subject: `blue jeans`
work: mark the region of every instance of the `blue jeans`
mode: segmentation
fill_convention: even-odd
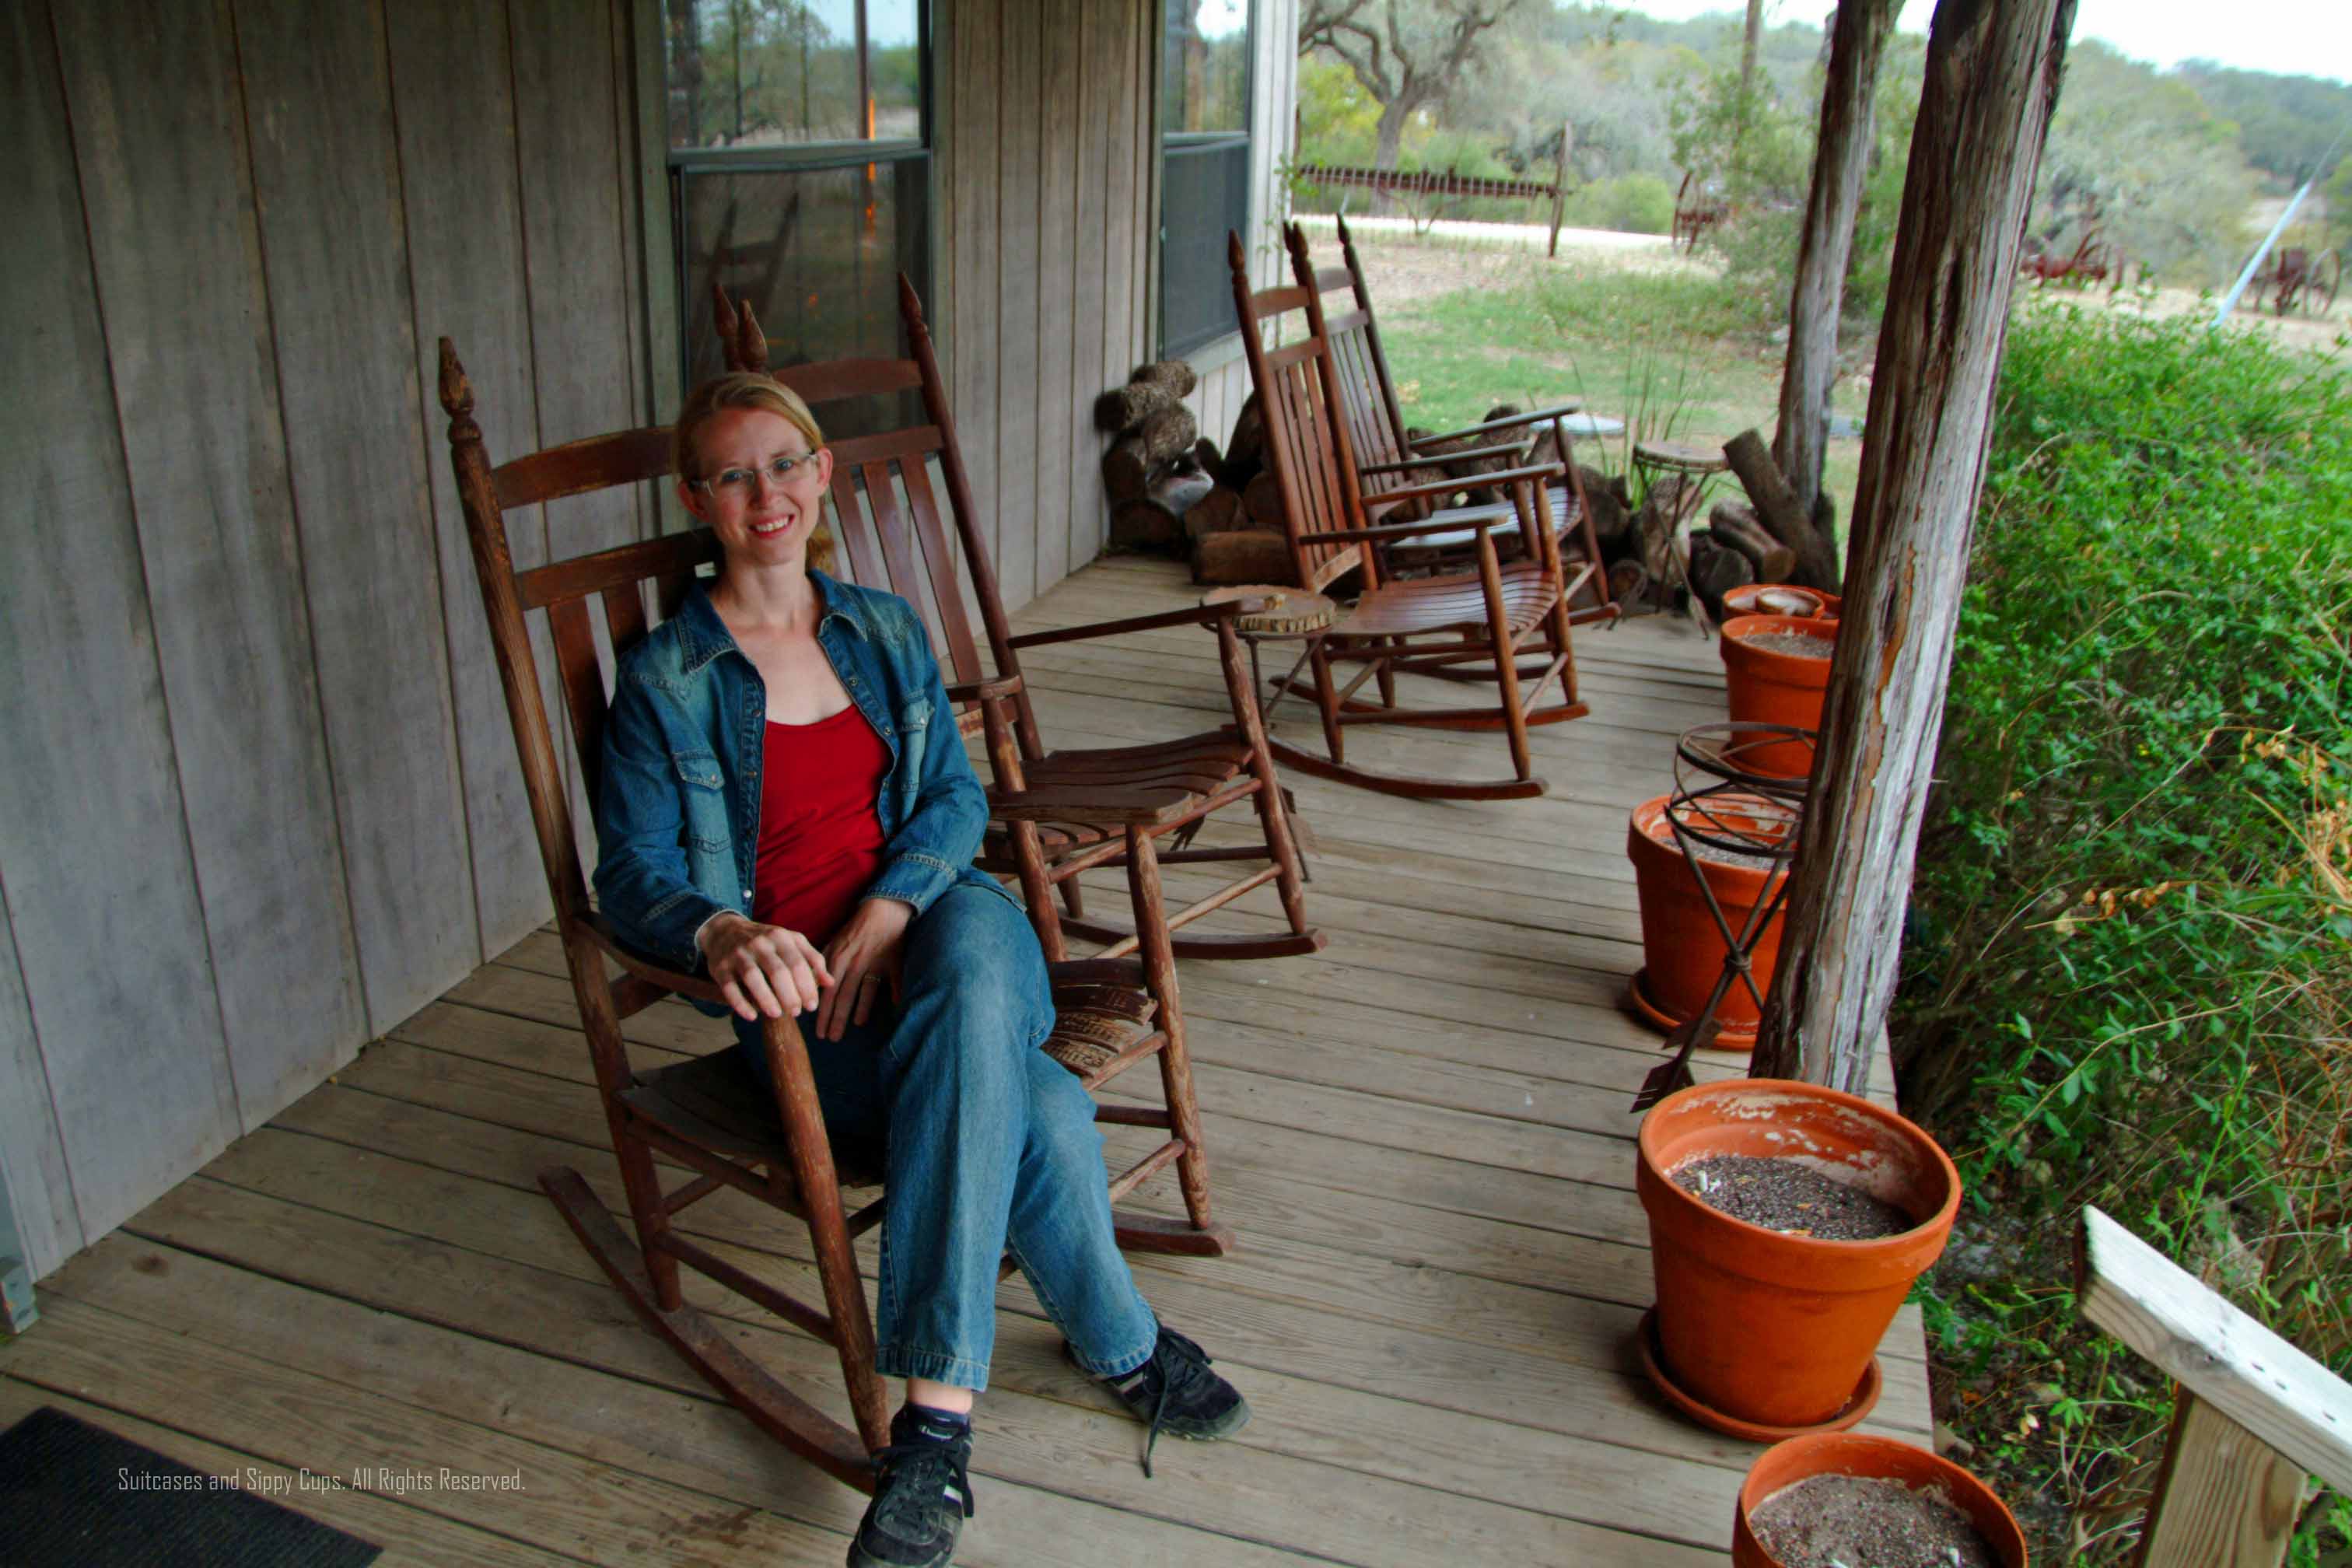
[[[953,885],[910,923],[905,940],[901,997],[878,996],[866,1026],[849,1026],[835,1042],[818,1038],[814,1010],[799,1016],[826,1123],[835,1144],[883,1149],[888,1205],[881,1228],[877,1371],[983,1390],[992,1352],[999,1262],[1008,1247],[1083,1368],[1098,1375],[1119,1375],[1150,1360],[1158,1328],[1117,1247],[1092,1099],[1075,1077],[1040,1049],[1054,1019],[1042,952],[1023,913],[990,889]],[[760,1029],[737,1020],[739,1045],[763,1082],[769,1075]]]

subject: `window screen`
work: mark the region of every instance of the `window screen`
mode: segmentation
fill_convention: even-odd
[[[1249,0],[1166,0],[1160,87],[1162,121],[1160,353],[1184,354],[1236,330],[1226,243],[1228,232],[1241,233],[1244,246],[1255,246],[1249,223],[1252,5]]]

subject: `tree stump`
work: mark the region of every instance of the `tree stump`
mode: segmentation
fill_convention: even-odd
[[[1193,544],[1193,579],[1196,583],[1218,584],[1294,584],[1297,573],[1286,533],[1266,529],[1234,529],[1204,535]]]

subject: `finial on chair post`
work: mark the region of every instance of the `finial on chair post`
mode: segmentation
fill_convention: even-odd
[[[1346,224],[1344,211],[1335,215],[1335,221],[1338,239],[1344,247],[1351,244],[1350,231]]]
[[[712,289],[714,326],[721,344],[725,362],[730,371],[764,373],[768,370],[767,343],[748,297],[740,305],[730,300],[723,284],[714,279]]]
[[[1295,221],[1285,223],[1283,229],[1285,245],[1291,258],[1295,275],[1298,282],[1314,291],[1314,271],[1303,227]]]
[[[740,321],[738,314],[722,284],[715,279],[711,283],[712,309],[714,327],[721,344],[724,360],[731,369],[740,364]]]
[[[452,446],[481,443],[481,431],[471,415],[475,399],[467,373],[457,356],[452,340],[445,335],[438,340],[439,375],[438,391],[440,403],[450,418],[447,437]]]
[[[743,369],[759,374],[767,374],[769,370],[769,346],[748,296],[737,306],[740,321],[740,356]]]
[[[1246,273],[1246,254],[1238,233],[1228,230],[1228,255],[1229,264],[1237,276]]]
[[[929,342],[928,328],[920,296],[905,271],[898,273],[898,286],[901,316],[908,331],[910,351]]]

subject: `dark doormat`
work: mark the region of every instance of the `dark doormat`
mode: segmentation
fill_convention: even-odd
[[[230,1484],[56,1410],[43,1406],[0,1436],[0,1563],[44,1568],[158,1568],[182,1564],[225,1568],[365,1568],[382,1548],[316,1521],[247,1489],[258,1475],[237,1474]]]

